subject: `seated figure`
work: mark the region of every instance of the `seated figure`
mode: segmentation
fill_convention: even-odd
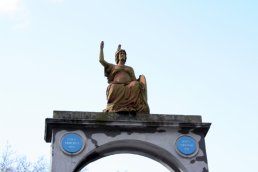
[[[104,43],[102,40],[100,47],[100,51],[99,62],[104,66],[105,76],[107,77],[109,85],[108,85],[106,93],[107,99],[107,106],[104,112],[134,112],[149,113],[149,107],[147,101],[147,89],[146,80],[144,76],[140,75],[139,79],[136,79],[133,68],[125,65],[126,60],[127,58],[125,50],[121,49],[121,45],[119,45],[116,53],[115,58],[116,64],[110,64],[104,60],[104,55],[103,51],[104,47]]]

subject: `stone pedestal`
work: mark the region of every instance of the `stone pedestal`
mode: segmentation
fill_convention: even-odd
[[[86,112],[62,111],[54,111],[54,117],[46,119],[45,132],[45,141],[52,143],[52,172],[74,172],[78,171],[88,164],[100,158],[119,153],[131,153],[141,155],[155,160],[165,165],[170,171],[181,172],[208,172],[207,158],[204,139],[210,127],[211,123],[203,123],[200,116],[172,115],[144,114],[118,113]]]

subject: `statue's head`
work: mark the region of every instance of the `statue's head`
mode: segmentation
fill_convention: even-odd
[[[115,60],[117,65],[119,61],[119,55],[120,57],[123,53],[125,58],[124,62],[125,64],[127,57],[127,55],[125,50],[124,49],[121,49],[117,50],[117,51],[115,55]]]

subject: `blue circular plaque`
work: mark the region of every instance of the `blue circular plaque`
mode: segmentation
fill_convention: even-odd
[[[196,141],[193,137],[189,136],[182,136],[178,138],[176,142],[176,147],[178,151],[182,154],[187,156],[191,155],[195,153],[197,149],[197,145]]]
[[[80,135],[73,133],[69,133],[67,134],[66,134],[62,137],[61,142],[62,147],[65,152],[70,153],[76,153],[80,151],[80,149],[81,151],[84,145],[82,137]]]

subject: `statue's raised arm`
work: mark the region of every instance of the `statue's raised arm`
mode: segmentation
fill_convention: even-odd
[[[104,45],[104,41],[101,41],[100,46],[100,51],[99,58],[99,62],[104,66],[106,66],[108,64],[104,59],[104,51],[103,53]]]

